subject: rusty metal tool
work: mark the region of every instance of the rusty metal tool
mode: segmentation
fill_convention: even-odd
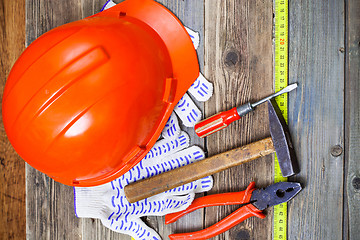
[[[272,153],[276,152],[278,157],[281,170],[284,177],[291,176],[298,172],[296,158],[287,127],[283,118],[277,107],[276,103],[268,101],[269,120],[271,137],[219,154],[170,171],[157,175],[153,177],[129,184],[124,189],[127,200],[132,203],[152,196],[185,184],[202,178],[224,170],[250,161]]]
[[[191,205],[186,209],[182,211],[165,215],[165,223],[168,224],[176,221],[183,216],[198,209],[206,207],[215,206],[246,204],[217,223],[205,229],[195,232],[172,234],[168,236],[172,240],[203,240],[211,238],[226,231],[250,217],[255,216],[262,219],[266,217],[262,212],[267,208],[289,201],[302,190],[300,183],[292,182],[279,182],[271,185],[263,189],[255,189],[255,182],[251,182],[245,191],[210,195],[195,199]]]
[[[202,138],[207,136],[222,129],[227,127],[231,123],[239,119],[243,116],[254,110],[257,106],[275,97],[280,95],[291,91],[297,88],[297,83],[292,83],[294,84],[289,85],[281,90],[255,103],[247,103],[224,112],[221,112],[206,119],[200,122],[195,125],[195,132],[198,136]]]

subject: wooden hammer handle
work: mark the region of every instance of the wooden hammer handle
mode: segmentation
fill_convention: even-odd
[[[275,150],[272,139],[270,137],[238,148],[216,155],[170,171],[127,185],[124,189],[127,200],[131,203],[147,198],[160,193],[188,183],[202,178],[224,170],[228,168],[242,164],[263,156],[273,153]]]

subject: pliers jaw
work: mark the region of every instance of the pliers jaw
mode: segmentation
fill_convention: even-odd
[[[302,187],[301,187],[300,183],[292,182],[280,182],[271,185],[265,188],[254,190],[252,194],[250,202],[257,208],[260,210],[263,210],[269,207],[277,205],[282,203],[287,202],[293,198],[297,193],[301,191]]]
[[[217,223],[205,229],[195,232],[168,235],[171,240],[201,240],[208,239],[228,230],[248,218],[254,216],[261,218],[265,218],[265,216],[262,212],[265,208],[289,201],[291,199],[301,190],[301,185],[298,183],[284,182],[274,184],[262,189],[255,189],[255,183],[251,182],[245,191],[239,192],[219,194],[210,195],[195,199],[193,203],[186,209],[180,212],[169,214],[165,216],[165,223],[168,224],[175,221],[186,214],[200,208],[212,206],[240,204],[246,204]]]

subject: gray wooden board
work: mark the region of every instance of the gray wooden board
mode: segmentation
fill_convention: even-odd
[[[26,169],[27,215],[27,239],[131,239],[128,236],[116,233],[104,227],[98,219],[79,219],[75,217],[73,206],[73,188],[55,182],[50,178],[27,165]],[[34,0],[26,0],[26,45],[28,45],[42,34],[60,25],[86,17],[98,12],[106,1],[86,0],[76,0],[56,1]],[[203,14],[204,5],[202,0],[188,1],[173,0],[161,2],[182,20],[185,25],[200,33],[203,40]],[[174,224],[165,227],[163,217],[148,217],[145,221],[159,232],[161,236],[166,236],[175,231],[179,232],[195,228],[199,228],[203,226],[203,211],[198,211],[185,217]],[[184,128],[189,134],[192,140],[192,144],[203,146],[203,141],[195,136],[193,130]],[[201,40],[198,50],[199,63],[201,70],[203,67],[203,41]],[[196,103],[202,111],[203,109],[203,103]]]
[[[289,98],[289,127],[291,131],[301,170],[300,174],[290,180],[301,182],[305,188],[294,200],[289,203],[288,239],[342,239],[343,205],[343,178],[344,160],[343,155],[336,157],[331,156],[331,148],[337,145],[344,146],[344,53],[341,49],[345,47],[344,36],[345,32],[344,19],[344,1],[331,0],[327,1],[319,1],[302,0],[298,1],[290,1],[290,7],[289,20],[290,24],[289,35],[289,82],[299,82],[299,87]]]
[[[273,65],[272,42],[273,5],[272,1],[254,0],[237,1],[231,0],[212,0],[205,2],[205,74],[214,84],[214,96],[205,105],[205,111],[207,116],[229,109],[249,101],[254,101],[273,93]],[[267,109],[266,104],[260,106],[254,111],[238,121],[231,124],[226,128],[209,136],[205,142],[210,156],[269,136]],[[268,156],[224,171],[214,175],[214,187],[210,193],[224,193],[234,191],[243,191],[251,181],[256,181],[256,187],[265,187],[273,182],[273,160],[272,156]],[[272,209],[268,209],[267,213],[268,217],[264,219],[251,218],[241,223],[230,230],[213,239],[272,239]],[[205,223],[206,227],[214,224],[222,219],[240,207],[238,206],[220,206],[205,209]]]
[[[347,3],[346,39],[347,37],[346,54],[346,59],[345,100],[345,126],[346,142],[345,155],[346,171],[345,194],[344,213],[344,239],[360,239],[360,233],[359,229],[360,225],[360,159],[359,151],[360,143],[360,15],[360,2],[356,0],[349,0]]]

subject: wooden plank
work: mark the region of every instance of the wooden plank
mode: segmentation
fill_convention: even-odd
[[[205,106],[205,111],[207,116],[226,110],[249,101],[254,101],[273,93],[273,65],[272,42],[273,5],[272,1],[255,0],[239,1],[241,0],[232,1],[213,0],[205,2],[205,76],[214,83],[214,95]],[[232,124],[227,128],[208,137],[206,143],[209,155],[213,155],[263,138],[269,135],[267,111],[266,105],[260,105],[256,111],[249,114],[239,121]],[[271,155],[214,175],[214,187],[211,193],[221,193],[233,191],[243,191],[251,181],[256,181],[257,187],[263,187],[272,183],[273,179],[273,159]],[[272,209],[267,212],[268,218],[261,220],[254,217],[247,220],[214,239],[272,239]],[[205,223],[206,227],[215,223],[228,215],[240,206],[228,206],[205,209]]]
[[[346,32],[347,43],[346,50],[345,97],[345,135],[346,144],[345,153],[345,161],[346,165],[345,180],[346,180],[345,184],[346,200],[344,206],[347,210],[344,215],[344,239],[360,239],[360,233],[359,229],[360,223],[360,168],[359,161],[360,157],[359,153],[360,139],[360,72],[359,68],[360,64],[360,19],[359,15],[360,9],[360,2],[355,0],[351,0],[347,1]]]
[[[27,165],[26,171],[27,217],[27,239],[81,239],[81,222],[75,216],[73,208],[73,191],[72,187],[66,186],[55,182],[40,172]],[[61,5],[58,1],[34,0],[26,0],[26,45],[28,45],[42,34],[62,24],[80,19],[82,15],[80,0],[73,0],[61,1]]]
[[[1,123],[0,128],[0,191],[0,239],[24,239],[26,234],[26,221],[25,196],[25,164],[12,147],[6,135],[2,120],[2,114],[0,120]],[[1,38],[0,51],[1,68],[0,69],[0,88],[1,100],[4,89],[6,80],[13,65],[18,57],[24,49],[25,45],[25,0],[13,1],[0,0],[0,34]]]
[[[288,239],[342,239],[343,205],[343,154],[338,156],[336,146],[344,147],[344,57],[344,1],[332,0],[328,1],[318,1],[302,0],[300,1],[290,1],[289,20],[290,24],[289,35],[289,82],[298,82],[300,87],[289,97],[289,127],[291,131],[301,170],[300,174],[290,180],[302,182],[305,188],[294,200],[289,203],[288,220]]]

